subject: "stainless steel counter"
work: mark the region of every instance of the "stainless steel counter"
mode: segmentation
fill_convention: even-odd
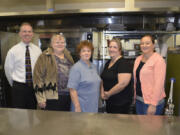
[[[0,135],[180,135],[180,117],[176,117],[158,116],[140,116],[136,115],[104,114],[82,113],[62,112],[51,111],[35,110],[12,109],[0,108]]]

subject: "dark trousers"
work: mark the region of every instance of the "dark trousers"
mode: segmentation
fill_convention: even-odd
[[[130,107],[131,103],[127,103],[122,105],[118,105],[110,103],[111,102],[106,102],[106,109],[107,113],[115,113],[124,114],[128,114],[130,110]]]
[[[12,94],[12,106],[15,108],[30,109],[36,109],[37,105],[35,94],[33,87],[34,86],[28,86],[24,83],[20,83],[20,82],[13,81]]]
[[[69,94],[65,94],[67,95],[59,95],[58,100],[53,100],[55,99],[49,100],[46,101],[46,106],[45,110],[49,110],[62,111],[70,111],[70,109],[71,99]]]

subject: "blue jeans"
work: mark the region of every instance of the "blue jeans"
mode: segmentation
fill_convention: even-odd
[[[136,101],[136,113],[140,115],[146,115],[147,114],[147,110],[149,106],[149,104],[145,104],[144,102],[137,100]],[[165,102],[161,103],[161,104],[156,106],[156,111],[155,115],[161,115],[163,112],[164,107],[165,103]]]

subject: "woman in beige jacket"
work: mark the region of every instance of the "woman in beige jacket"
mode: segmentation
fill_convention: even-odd
[[[65,36],[61,35],[53,35],[51,39],[51,47],[50,47],[41,54],[36,63],[34,70],[33,77],[33,81],[37,100],[39,107],[47,110],[51,110],[68,111],[70,110],[70,101],[71,103],[69,91],[67,88],[67,83],[68,79],[69,71],[74,62],[70,53],[66,48]]]

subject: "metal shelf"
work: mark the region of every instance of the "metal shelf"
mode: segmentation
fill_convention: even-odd
[[[170,31],[172,32],[164,31],[104,31],[104,33],[105,35],[110,34],[115,34],[113,35],[120,34],[136,34],[134,35],[139,34],[180,34],[180,31]]]

